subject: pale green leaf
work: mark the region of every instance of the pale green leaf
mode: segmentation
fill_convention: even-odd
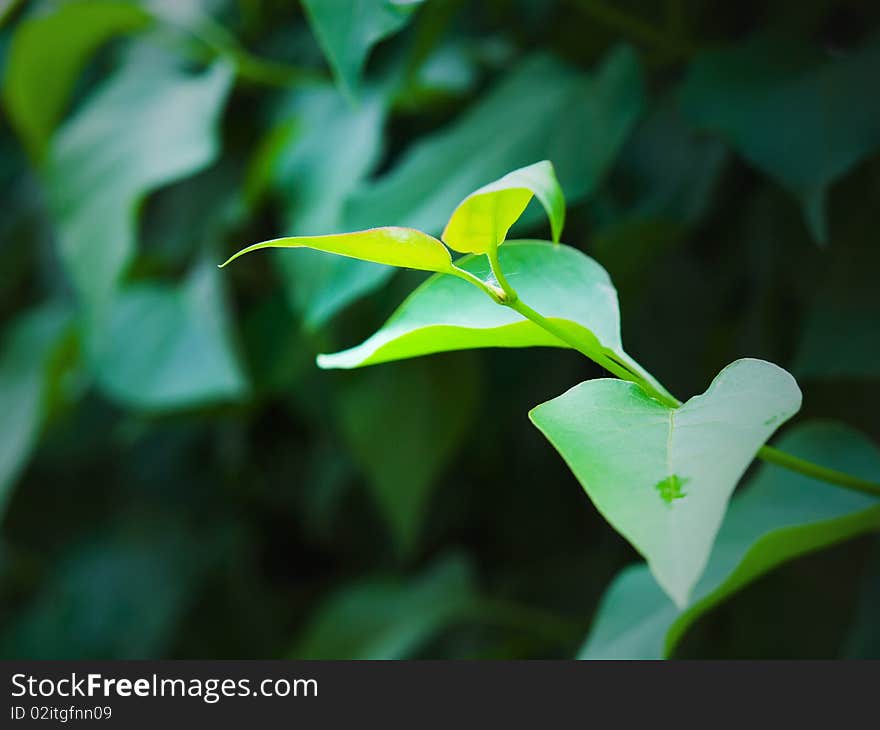
[[[360,345],[342,352],[319,356],[318,363],[322,368],[351,368],[445,351],[489,347],[570,346],[511,309],[498,305],[486,294],[468,282],[446,275],[437,275],[429,279],[412,293],[380,330]],[[594,261],[580,251],[567,246],[538,241],[512,241],[499,248],[500,263],[509,281],[524,302],[544,316],[555,320],[575,339],[589,344],[645,377],[651,379],[625,352],[621,343],[618,306],[616,293],[605,271]],[[455,264],[485,281],[490,275],[488,260],[484,256],[467,256]]]
[[[231,68],[220,62],[201,74],[192,75],[170,68],[156,69],[137,64],[122,68],[89,97],[88,103],[58,131],[52,141],[46,172],[52,210],[58,227],[61,259],[80,298],[94,310],[105,305],[135,253],[136,218],[141,202],[151,190],[193,173],[211,162],[218,153],[218,123],[232,80]]]
[[[305,631],[292,656],[303,659],[400,659],[410,657],[435,634],[470,612],[475,598],[474,580],[470,566],[460,558],[453,557],[434,564],[423,574],[408,580],[396,578],[369,578],[344,589],[326,601]]]
[[[529,416],[564,458],[604,518],[644,556],[658,582],[680,607],[687,604],[692,590],[705,567],[732,492],[758,450],[775,430],[800,408],[801,393],[791,375],[773,364],[748,358],[733,363],[720,372],[706,391],[675,410],[649,397],[640,386],[620,380],[601,379],[581,383],[564,394],[533,409]]]
[[[369,52],[376,43],[400,30],[423,0],[302,0],[310,24],[317,39],[327,58],[341,88],[350,96],[356,95],[361,74]]]
[[[755,166],[784,185],[801,202],[810,232],[820,242],[827,242],[829,234],[825,211],[825,197],[831,184],[880,147],[880,95],[864,92],[876,84],[876,70],[880,61],[880,42],[876,37],[858,50],[835,57],[820,54],[817,50],[772,37],[756,36],[739,46],[704,53],[694,61],[682,90],[683,104],[697,124],[722,136]]]
[[[0,362],[0,517],[4,510],[14,483],[34,448],[48,408],[49,393],[51,388],[50,373],[53,358],[70,326],[72,319],[70,311],[61,305],[51,304],[28,312],[14,321],[4,332]]]
[[[386,265],[436,272],[449,272],[453,268],[450,253],[440,241],[417,230],[390,226],[351,233],[280,238],[251,245],[233,255],[220,267],[225,266],[242,255],[258,250],[269,248],[306,248]]]
[[[602,601],[595,624],[581,654],[582,658],[657,658],[670,655],[689,627],[711,608],[752,581],[786,561],[868,531],[880,531],[880,499],[843,489],[772,464],[764,464],[742,493],[733,498],[705,571],[690,603],[682,612],[664,595],[644,565],[630,566],[615,579]],[[880,449],[850,427],[824,422],[810,422],[794,428],[779,441],[778,447],[799,457],[875,481],[880,479]],[[784,617],[785,607],[780,606],[780,617]]]
[[[339,407],[343,431],[356,461],[363,470],[378,506],[402,552],[410,553],[416,545],[424,519],[434,483],[466,435],[473,416],[476,403],[479,373],[473,360],[458,356],[441,360],[419,360],[391,367],[370,369],[345,378],[340,384]]]
[[[510,228],[523,213],[533,196],[539,200],[550,220],[553,240],[558,244],[565,218],[565,201],[551,162],[545,160],[516,170],[468,195],[453,212],[442,234],[442,240],[455,251],[470,253],[484,253],[496,247],[504,241]]]
[[[3,100],[11,122],[35,159],[41,158],[51,133],[61,118],[73,92],[76,81],[91,56],[112,37],[144,28],[151,21],[148,13],[134,3],[109,0],[87,0],[63,3],[48,12],[27,17],[17,28],[9,49],[3,83]]]
[[[139,283],[121,289],[103,315],[89,322],[88,353],[99,386],[116,401],[132,407],[154,410],[200,406],[207,403],[232,400],[243,396],[247,386],[231,344],[231,334],[218,274],[213,266],[197,267],[182,285]]]

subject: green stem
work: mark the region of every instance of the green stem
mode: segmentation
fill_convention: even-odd
[[[830,483],[844,488],[869,494],[875,496],[880,496],[880,484],[816,464],[770,446],[763,446],[758,452],[758,457],[767,463],[771,463],[822,481]]]
[[[497,303],[509,307],[613,374],[624,380],[636,383],[658,401],[671,408],[678,408],[682,403],[669,394],[661,391],[652,384],[622,364],[617,362],[591,343],[580,340],[553,320],[545,317],[524,303],[507,280],[502,271],[496,248],[488,254],[492,272],[501,288],[488,284],[473,274],[452,264],[451,273],[475,285],[486,293]],[[836,486],[880,497],[880,484],[816,464],[770,446],[762,446],[757,453],[757,457],[764,461]]]

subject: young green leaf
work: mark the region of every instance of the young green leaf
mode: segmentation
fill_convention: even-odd
[[[864,93],[874,85],[880,56],[880,40],[876,36],[858,50],[832,58],[807,47],[770,37],[756,36],[741,46],[703,53],[694,61],[682,90],[683,106],[698,125],[724,136],[748,161],[783,184],[801,202],[810,232],[821,244],[828,241],[825,201],[828,186],[880,147],[880,95]]]
[[[3,83],[3,100],[12,124],[36,160],[41,158],[51,133],[61,117],[74,89],[77,79],[92,54],[113,36],[142,29],[150,22],[150,15],[136,4],[114,0],[86,0],[85,2],[65,3],[46,13],[29,16],[18,26],[10,44]]]
[[[460,252],[480,254],[495,248],[504,241],[510,228],[523,213],[534,195],[545,209],[550,221],[553,241],[557,244],[564,224],[565,210],[565,200],[551,162],[545,160],[511,172],[499,179],[480,188],[466,197],[453,212],[442,234],[442,240],[453,249]]]
[[[143,282],[122,288],[101,315],[89,321],[87,335],[88,353],[99,386],[114,400],[132,407],[158,411],[232,400],[241,397],[248,387],[232,347],[231,334],[219,275],[213,266],[201,265],[179,286]]]
[[[453,263],[448,249],[438,240],[414,229],[390,226],[349,233],[318,236],[307,236],[280,238],[251,245],[236,253],[220,266],[225,266],[242,255],[265,248],[307,248],[385,265],[437,272],[451,272]]]
[[[671,655],[682,636],[704,613],[743,587],[788,560],[863,533],[880,529],[880,499],[863,494],[831,487],[825,483],[771,464],[763,464],[742,494],[733,497],[704,574],[695,589],[693,601],[680,612],[661,591],[645,565],[631,566],[620,573],[605,594],[589,637],[580,655],[587,659],[652,659]],[[796,426],[779,441],[778,446],[794,455],[874,480],[880,479],[880,449],[850,427],[826,422],[812,422]]]
[[[339,353],[318,356],[318,364],[324,368],[351,368],[445,351],[486,347],[570,346],[511,309],[498,305],[472,284],[451,276],[434,276],[417,288],[380,329],[361,345]],[[553,319],[569,335],[586,346],[609,355],[646,378],[651,378],[624,352],[620,337],[619,314],[616,293],[605,271],[594,261],[580,251],[567,246],[538,241],[512,241],[499,248],[500,262],[511,284],[519,293],[522,300],[545,317]],[[455,262],[459,267],[484,280],[490,276],[489,264],[484,256],[468,256]]]
[[[106,305],[135,252],[137,211],[145,196],[154,189],[191,174],[213,161],[218,151],[218,128],[220,114],[233,79],[231,67],[220,62],[201,74],[191,75],[171,67],[158,69],[134,63],[116,73],[90,96],[85,106],[55,134],[50,148],[46,172],[52,210],[59,229],[59,246],[62,261],[81,300],[96,311]]]
[[[362,69],[370,51],[377,42],[399,31],[424,0],[302,0],[310,24],[316,37],[330,64],[341,88],[350,96],[356,95]]]
[[[564,394],[531,410],[530,418],[564,458],[602,515],[645,557],[656,579],[678,606],[686,606],[693,588],[703,571],[733,490],[758,450],[772,433],[801,407],[801,395],[795,380],[783,369],[761,360],[745,359],[734,362],[719,373],[704,394],[694,397],[675,410],[647,396],[642,387],[619,380],[600,379],[581,383]]]

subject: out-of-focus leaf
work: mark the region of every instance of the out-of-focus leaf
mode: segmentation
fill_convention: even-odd
[[[640,386],[620,380],[600,379],[581,383],[562,395],[531,410],[530,418],[560,453],[605,519],[645,557],[653,575],[679,607],[687,606],[693,588],[706,565],[733,490],[757,452],[774,431],[801,407],[801,392],[791,375],[771,363],[748,359],[734,362],[719,373],[704,394],[694,397],[675,410],[647,396]]]
[[[880,377],[880,297],[877,290],[877,273],[880,269],[880,250],[875,241],[859,240],[857,248],[849,246],[850,241],[842,241],[843,246],[835,247],[835,257],[827,264],[823,283],[812,292],[792,371],[801,379],[824,380],[839,379],[862,380]],[[859,230],[857,235],[861,239],[873,223],[864,220],[865,228]]]
[[[283,206],[285,231],[293,235],[323,235],[345,230],[342,208],[354,190],[377,162],[382,146],[382,131],[386,116],[385,101],[380,93],[364,93],[356,108],[333,87],[320,87],[296,94],[292,105],[280,116],[279,128],[289,127],[288,132],[269,162],[268,176]],[[379,264],[343,258],[321,252],[305,250],[293,256],[280,251],[275,257],[293,307],[301,315],[306,329],[317,329],[349,302],[381,285],[393,273],[393,269]]]
[[[473,360],[459,356],[441,361],[421,360],[390,367],[371,369],[345,379],[340,392],[340,412],[342,426],[355,458],[364,471],[377,503],[402,551],[409,552],[415,547],[434,482],[466,435],[473,416],[477,393],[479,373]]]
[[[620,48],[612,52],[592,76],[579,73],[547,56],[529,57],[480,102],[449,127],[413,146],[393,170],[354,196],[346,211],[347,228],[359,228],[392,223],[410,226],[433,234],[439,233],[456,205],[474,190],[514,169],[542,159],[553,160],[558,179],[570,202],[578,202],[591,194],[607,171],[643,108],[643,81],[637,57],[629,48]]]
[[[72,315],[67,308],[58,304],[49,304],[21,315],[4,333],[2,354],[0,352],[0,514],[1,518],[14,483],[34,447],[49,406],[53,359],[69,329]]]
[[[258,250],[269,248],[306,248],[386,265],[435,272],[448,272],[452,270],[452,261],[448,249],[438,240],[417,230],[391,226],[350,233],[281,238],[253,244],[231,256],[221,267],[225,266],[242,255]]]
[[[214,266],[204,265],[195,269],[185,282],[178,286],[150,283],[134,284],[120,290],[109,307],[89,325],[88,342],[89,357],[98,383],[107,394],[124,405],[154,410],[188,407],[238,398],[246,391],[247,385],[230,342],[230,331],[218,273]]]
[[[362,344],[339,353],[319,355],[317,364],[324,368],[351,368],[445,351],[489,347],[570,346],[510,309],[498,305],[484,293],[466,281],[446,275],[438,275],[431,278],[414,291],[383,326]],[[524,302],[544,316],[555,320],[574,337],[631,369],[662,391],[661,386],[625,352],[621,343],[618,306],[616,293],[605,271],[594,261],[576,249],[540,241],[512,241],[499,248],[500,263],[509,281]],[[490,277],[489,263],[484,256],[468,256],[456,261],[456,265],[484,280]]]
[[[218,153],[217,125],[233,77],[228,65],[219,63],[197,76],[168,68],[156,69],[139,65],[125,66],[90,97],[89,101],[52,139],[46,172],[53,212],[58,226],[61,258],[80,298],[95,310],[105,305],[135,252],[136,216],[140,203],[150,191],[208,165]]]
[[[302,0],[312,29],[327,58],[341,88],[347,95],[354,96],[357,92],[363,67],[370,51],[375,44],[400,30],[424,0]]]
[[[658,658],[670,655],[685,632],[704,613],[752,581],[786,561],[867,531],[880,530],[880,499],[839,488],[771,464],[764,464],[746,489],[732,500],[709,562],[689,605],[680,612],[657,586],[646,565],[631,566],[621,573],[606,593],[593,628],[581,654],[582,658]],[[880,478],[880,450],[861,434],[846,426],[825,422],[810,422],[795,427],[780,440],[778,446],[794,455],[873,480]]]
[[[423,574],[408,580],[396,578],[373,578],[348,586],[332,597],[320,608],[292,653],[293,657],[307,659],[398,659],[410,657],[434,635],[465,615],[471,610],[475,596],[474,580],[470,566],[462,558],[453,557],[434,564]]]
[[[801,203],[811,233],[821,244],[829,240],[824,198],[830,185],[880,146],[880,95],[864,93],[874,85],[880,54],[880,40],[875,38],[861,48],[836,59],[823,58],[817,51],[775,38],[756,36],[741,46],[708,52],[695,59],[682,90],[683,104],[698,125],[721,135],[755,166],[784,185]]]
[[[81,71],[96,50],[114,36],[143,29],[150,21],[150,15],[135,3],[110,0],[82,0],[60,4],[48,12],[28,17],[18,26],[9,49],[3,83],[3,101],[13,125],[35,159],[41,158],[51,133],[62,116]]]
[[[200,545],[180,526],[167,519],[151,533],[137,532],[99,537],[77,544],[58,561],[18,620],[9,623],[0,638],[4,656],[34,659],[139,659],[167,657],[175,626],[194,592]]]
[[[558,243],[565,219],[565,200],[551,162],[545,160],[514,171],[468,195],[454,210],[442,234],[443,241],[456,251],[479,254],[484,253],[496,247],[504,241],[510,228],[523,213],[534,195],[538,199],[545,210],[550,221],[553,241]]]

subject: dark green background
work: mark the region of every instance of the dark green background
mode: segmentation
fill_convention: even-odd
[[[602,371],[574,353],[546,349],[457,353],[352,372],[318,371],[314,354],[354,345],[377,328],[423,275],[373,270],[327,280],[326,256],[295,251],[255,254],[214,275],[212,266],[248,243],[290,233],[324,233],[364,223],[440,225],[457,201],[448,182],[461,174],[477,186],[549,152],[571,203],[563,240],[600,260],[618,286],[626,348],[681,398],[701,392],[719,369],[738,357],[763,357],[793,371],[805,394],[801,418],[836,418],[880,439],[880,297],[877,293],[880,159],[879,5],[870,2],[656,3],[569,1],[466,2],[427,0],[399,30],[372,48],[360,86],[340,94],[305,16],[296,2],[191,2],[255,56],[279,63],[279,78],[242,69],[214,112],[194,106],[186,115],[218,115],[218,148],[168,184],[134,189],[136,252],[120,279],[125,295],[94,318],[59,249],[70,209],[105,195],[111,202],[84,214],[102,251],[124,182],[163,155],[183,159],[185,143],[165,144],[180,122],[166,107],[152,120],[151,79],[200,73],[232,45],[205,43],[204,17],[112,37],[89,57],[45,153],[26,149],[5,110],[0,122],[2,389],[27,372],[40,373],[42,402],[30,455],[1,488],[9,494],[0,534],[0,654],[17,658],[232,657],[571,657],[582,644],[604,588],[636,554],[599,516],[570,472],[525,416],[529,408]],[[880,550],[869,536],[790,563],[748,587],[696,624],[677,654],[696,658],[880,656]],[[122,69],[132,74],[131,101],[101,115],[104,127],[73,165],[56,163],[59,140]],[[60,308],[67,324],[46,350],[13,352],[14,324],[48,302]],[[21,25],[57,4],[17,3],[0,28],[3,63]],[[179,310],[180,284],[194,271],[212,279],[216,296]],[[32,412],[17,414],[0,390],[0,440],[13,448]],[[614,56],[631,64],[611,91],[596,80]],[[826,231],[800,204],[826,186]],[[483,108],[514,77],[514,102]],[[105,145],[112,159],[97,177],[87,167]],[[534,215],[518,233],[548,236]],[[216,316],[218,330],[204,334],[201,323]]]

